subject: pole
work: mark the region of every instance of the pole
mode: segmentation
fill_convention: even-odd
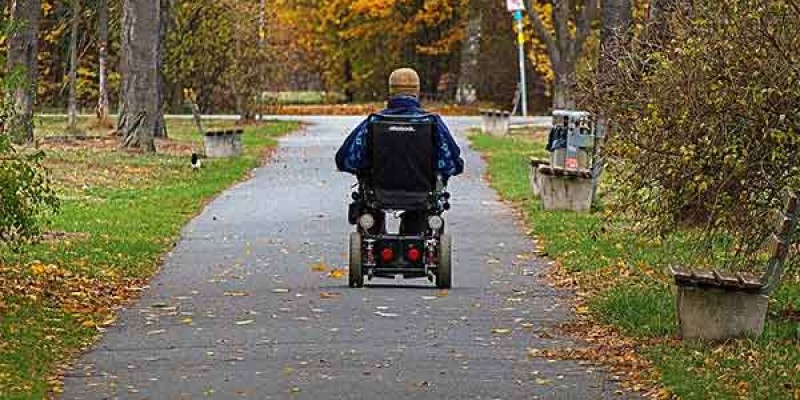
[[[528,117],[527,96],[526,75],[525,66],[526,68],[525,59],[525,50],[524,45],[525,39],[523,27],[522,13],[521,9],[514,12],[514,18],[517,24],[517,33],[519,52],[520,85],[521,107],[523,116]]]

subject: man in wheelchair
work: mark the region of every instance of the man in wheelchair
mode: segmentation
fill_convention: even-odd
[[[460,156],[460,150],[440,116],[425,112],[419,103],[420,82],[417,73],[413,69],[404,68],[392,72],[389,81],[390,98],[387,109],[370,116],[355,128],[336,154],[336,163],[339,170],[357,175],[359,189],[353,193],[353,202],[350,206],[349,222],[357,227],[350,239],[350,287],[363,287],[365,274],[370,280],[374,277],[394,278],[399,275],[408,278],[427,277],[440,288],[449,288],[451,284],[451,255],[450,236],[446,234],[442,214],[449,209],[449,194],[446,190],[448,179],[463,172],[464,163]],[[401,212],[400,232],[394,234],[386,231],[386,212]]]

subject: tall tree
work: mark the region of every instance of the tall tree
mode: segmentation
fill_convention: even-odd
[[[154,138],[163,132],[163,110],[160,103],[161,95],[160,74],[161,68],[160,61],[161,17],[161,1],[145,0],[123,0],[121,64],[122,81],[120,118],[117,131],[123,136],[123,146],[127,148],[139,148],[146,152],[155,152]]]
[[[540,7],[535,6],[535,2],[528,8],[531,21],[536,34],[545,44],[555,77],[553,85],[553,108],[574,108],[575,102],[572,91],[575,83],[577,62],[581,54],[585,42],[590,33],[590,25],[597,8],[597,0],[559,0],[553,2],[552,6],[548,5],[553,26],[552,32],[547,28],[540,13]],[[574,24],[574,34],[572,28]]]
[[[108,44],[109,28],[108,5],[107,0],[98,0],[97,6],[98,32],[98,64],[99,68],[98,77],[98,94],[97,117],[101,124],[106,124],[109,116],[108,72]]]
[[[11,131],[23,132],[21,136],[12,138],[18,142],[29,142],[33,140],[33,110],[36,98],[37,70],[37,54],[38,48],[37,43],[39,16],[41,12],[41,0],[12,0],[10,5],[11,19],[18,25],[9,38],[8,63],[9,71],[23,70],[23,81],[13,92],[16,115],[9,123],[18,124],[20,129]]]
[[[77,88],[77,75],[78,53],[78,32],[80,16],[80,0],[72,0],[71,30],[69,46],[70,52],[70,56],[69,77],[68,82],[69,86],[68,99],[68,130],[73,132],[77,130],[77,119],[78,109],[76,96]]]

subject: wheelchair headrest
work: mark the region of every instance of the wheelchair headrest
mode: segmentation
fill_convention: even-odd
[[[430,114],[405,116],[376,115],[369,124],[368,147],[371,154],[373,183],[381,203],[399,208],[416,207],[424,207],[427,203],[428,195],[435,187],[436,148],[435,131],[435,121]]]

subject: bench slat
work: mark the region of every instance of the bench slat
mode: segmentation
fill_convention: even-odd
[[[753,274],[749,273],[736,273],[737,276],[742,286],[746,288],[753,289],[761,288],[763,286],[761,281],[759,277]]]
[[[670,271],[677,283],[678,282],[691,282],[693,279],[691,270],[681,267],[670,267]]]
[[[705,283],[714,285],[719,284],[713,272],[706,270],[693,270],[693,275],[694,279],[701,283]]]
[[[799,202],[798,200],[798,196],[796,192],[792,192],[791,194],[790,192],[787,202],[786,209],[786,213],[789,215],[793,214],[797,211]]]
[[[739,280],[736,275],[732,274],[732,273],[720,271],[714,268],[713,272],[717,280],[722,284],[729,287],[741,287]]]
[[[773,234],[771,241],[771,250],[770,252],[774,258],[779,259],[784,259],[788,255],[788,251],[789,247],[786,242],[782,240],[779,236]]]

